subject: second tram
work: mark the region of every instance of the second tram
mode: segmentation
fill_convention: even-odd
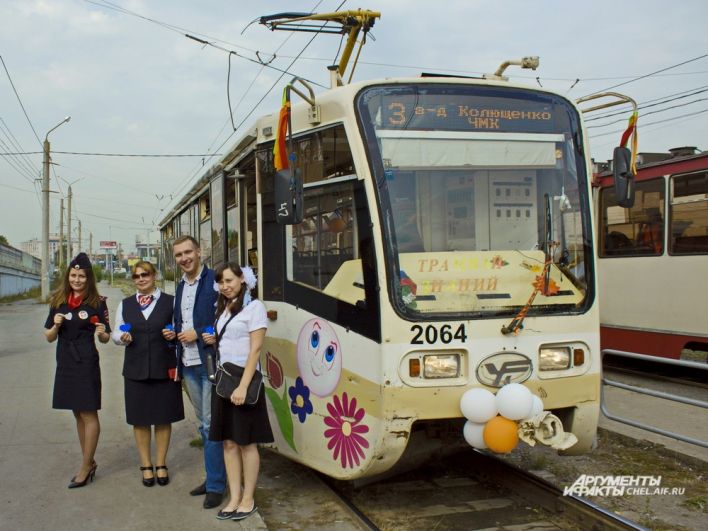
[[[634,205],[629,209],[618,206],[610,172],[600,172],[596,177],[597,189],[596,197],[599,240],[599,291],[602,301],[600,313],[602,347],[677,359],[685,349],[708,352],[708,242],[708,153],[691,148],[677,148],[666,154],[653,153],[641,154],[636,179]]]

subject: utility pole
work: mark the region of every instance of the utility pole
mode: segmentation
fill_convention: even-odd
[[[59,234],[59,251],[58,264],[64,264],[64,254],[63,250],[64,242],[63,234],[64,222],[63,218],[64,210],[63,197],[60,200],[60,211]]]
[[[91,231],[89,234],[89,255],[91,258],[92,261],[93,259],[93,236]]]
[[[68,198],[67,221],[67,238],[68,242],[67,263],[67,268],[74,255],[72,241],[72,224],[71,220],[72,202],[72,188],[69,184],[68,191]]]
[[[43,145],[43,168],[42,191],[43,205],[42,242],[41,265],[42,270],[41,283],[41,295],[42,301],[46,301],[49,293],[49,214],[49,190],[50,182],[49,177],[50,155],[50,144],[48,140],[48,136],[52,131],[70,120],[70,116],[68,116],[58,124],[48,131],[45,137]]]
[[[81,220],[78,220],[78,252],[82,252],[82,231]]]

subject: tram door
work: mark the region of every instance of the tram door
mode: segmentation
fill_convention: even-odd
[[[235,176],[229,178],[227,182],[227,201],[228,253],[228,259],[243,265],[248,265],[257,270],[258,262],[258,244],[257,203],[255,171],[252,167],[242,173],[237,171]]]

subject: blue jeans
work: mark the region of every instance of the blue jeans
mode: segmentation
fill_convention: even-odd
[[[224,493],[225,488],[226,474],[225,469],[222,442],[210,441],[208,437],[211,419],[211,394],[213,386],[207,377],[206,371],[203,365],[183,367],[183,378],[187,388],[189,396],[200,424],[199,430],[202,437],[204,448],[204,457],[206,476],[206,492]]]

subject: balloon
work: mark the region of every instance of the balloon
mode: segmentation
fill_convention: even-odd
[[[524,386],[517,383],[512,383],[504,386],[497,392],[496,399],[496,403],[499,413],[508,419],[517,420],[528,418],[531,412],[533,404],[533,394]]]
[[[507,453],[514,449],[518,443],[518,426],[516,422],[507,418],[501,416],[497,416],[490,420],[484,425],[483,434],[484,441],[489,449],[498,453]]]
[[[472,422],[468,420],[463,427],[463,434],[465,441],[473,447],[479,449],[483,449],[487,448],[483,435],[485,424]]]
[[[469,420],[473,422],[483,424],[498,414],[495,397],[490,391],[480,388],[475,388],[467,391],[463,394],[460,400],[460,408],[464,416]]]
[[[544,410],[544,406],[542,400],[536,395],[532,395],[533,404],[531,412],[528,417],[529,418],[534,417],[539,414]]]
[[[119,326],[120,331],[126,332],[130,332],[132,325],[129,323],[124,323]]]
[[[215,331],[213,326],[207,326],[206,328],[205,326],[204,332],[211,335],[214,335]]]

